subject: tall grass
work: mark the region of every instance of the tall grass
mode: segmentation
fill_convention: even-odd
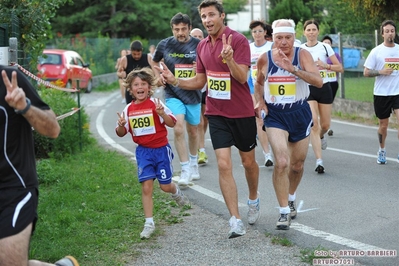
[[[39,204],[38,212],[39,218],[34,236],[31,243],[30,258],[51,262],[55,262],[66,255],[74,255],[82,265],[89,266],[125,265],[128,261],[132,262],[137,255],[135,245],[146,244],[138,237],[145,223],[141,200],[141,186],[138,181],[136,167],[131,160],[116,152],[110,151],[96,145],[84,148],[84,152],[65,158],[61,161],[50,159],[38,161],[38,171],[40,183]],[[155,181],[154,186],[154,218],[156,225],[180,222],[186,208],[178,209],[175,202],[171,200],[170,195],[163,193]],[[161,233],[157,225],[155,237]]]
[[[373,102],[373,91],[375,78],[362,77],[364,76],[361,73],[361,77],[353,77],[349,78],[345,77],[344,80],[345,87],[344,94],[345,92],[344,98],[347,99],[359,101],[364,102]],[[337,94],[338,98],[340,94],[340,90]]]

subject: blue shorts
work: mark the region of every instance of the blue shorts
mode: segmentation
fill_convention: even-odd
[[[276,107],[272,105],[267,105],[268,109],[268,114],[264,120],[264,124],[266,128],[272,127],[281,129],[289,133],[288,140],[290,142],[297,142],[301,140],[306,138],[310,133],[312,125],[313,126],[311,109],[308,103],[305,101],[302,103],[296,103],[289,107],[285,106],[285,108]]]
[[[140,183],[148,180],[157,178],[160,184],[170,184],[173,174],[173,170],[172,161],[174,156],[171,148],[169,144],[159,148],[152,148],[144,147],[139,145],[136,149],[136,157],[138,169],[138,178]]]
[[[181,114],[185,115],[185,120],[191,125],[195,126],[199,124],[200,123],[201,107],[201,103],[195,104],[185,104],[180,100],[176,98],[168,98],[164,101],[166,102],[166,106],[171,110],[174,115],[178,115]]]

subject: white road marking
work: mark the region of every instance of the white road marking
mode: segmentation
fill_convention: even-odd
[[[361,250],[385,250],[381,248],[376,246],[370,245],[346,238],[342,237],[319,230],[313,228],[302,224],[296,223],[292,223],[291,228],[306,234],[316,237],[324,239],[331,242],[349,247],[354,249]],[[105,111],[105,109],[102,109],[99,114],[97,118],[96,123],[97,130],[100,136],[110,145],[116,149],[133,156],[135,160],[135,154],[131,152],[122,146],[118,144],[107,135],[102,124]],[[198,185],[192,185],[190,188],[209,197],[219,201],[225,203],[222,195],[214,192]],[[89,105],[92,106],[103,106],[107,103],[109,104],[113,102],[111,99],[116,98],[115,95],[120,92],[116,92],[103,100],[99,100]],[[330,150],[367,157],[373,158],[376,156],[368,154],[353,152],[345,150],[331,148],[327,148]],[[361,127],[370,128],[369,126],[359,125],[351,123],[333,120],[334,122],[348,125]],[[301,210],[304,201],[300,201],[298,205],[298,212],[303,212],[313,210],[309,209]],[[239,207],[246,207],[247,205],[239,202]],[[386,159],[389,160],[395,161],[398,159],[388,158]]]

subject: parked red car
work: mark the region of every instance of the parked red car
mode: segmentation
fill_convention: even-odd
[[[92,73],[89,68],[89,64],[84,62],[84,61],[80,55],[74,51],[57,49],[45,49],[42,56],[39,58],[39,62],[37,67],[39,71],[38,76],[45,80],[53,83],[60,84],[64,87],[69,88],[77,88],[77,84],[76,81],[79,80],[79,88],[84,89],[86,93],[90,93],[92,89]]]

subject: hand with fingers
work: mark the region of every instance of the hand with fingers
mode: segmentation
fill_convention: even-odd
[[[166,83],[171,84],[176,84],[178,83],[177,78],[175,78],[174,74],[170,71],[164,62],[160,62],[160,66],[162,67],[154,66],[154,68],[160,72],[160,77],[163,83],[166,84]]]
[[[27,107],[28,103],[25,93],[22,88],[18,87],[17,79],[17,75],[16,70],[12,72],[11,82],[9,79],[4,69],[1,74],[2,74],[2,78],[7,91],[6,95],[5,100],[8,104],[8,105],[16,110],[23,110]]]
[[[222,38],[223,48],[220,55],[222,58],[224,63],[225,63],[232,60],[233,58],[234,50],[233,50],[231,45],[232,41],[232,35],[229,35],[227,41],[226,40],[226,35],[224,34],[223,33]]]
[[[278,55],[275,59],[275,64],[279,67],[284,69],[291,73],[294,71],[294,67],[292,63],[282,50],[278,49],[277,51]]]
[[[127,122],[125,118],[125,114],[123,112],[122,115],[118,112],[117,113],[118,117],[118,121],[117,122],[119,127],[124,127],[126,123]]]
[[[155,109],[158,115],[162,117],[164,115],[165,115],[164,107],[160,101],[160,100],[161,99],[157,98],[156,97],[155,102],[156,109]]]

